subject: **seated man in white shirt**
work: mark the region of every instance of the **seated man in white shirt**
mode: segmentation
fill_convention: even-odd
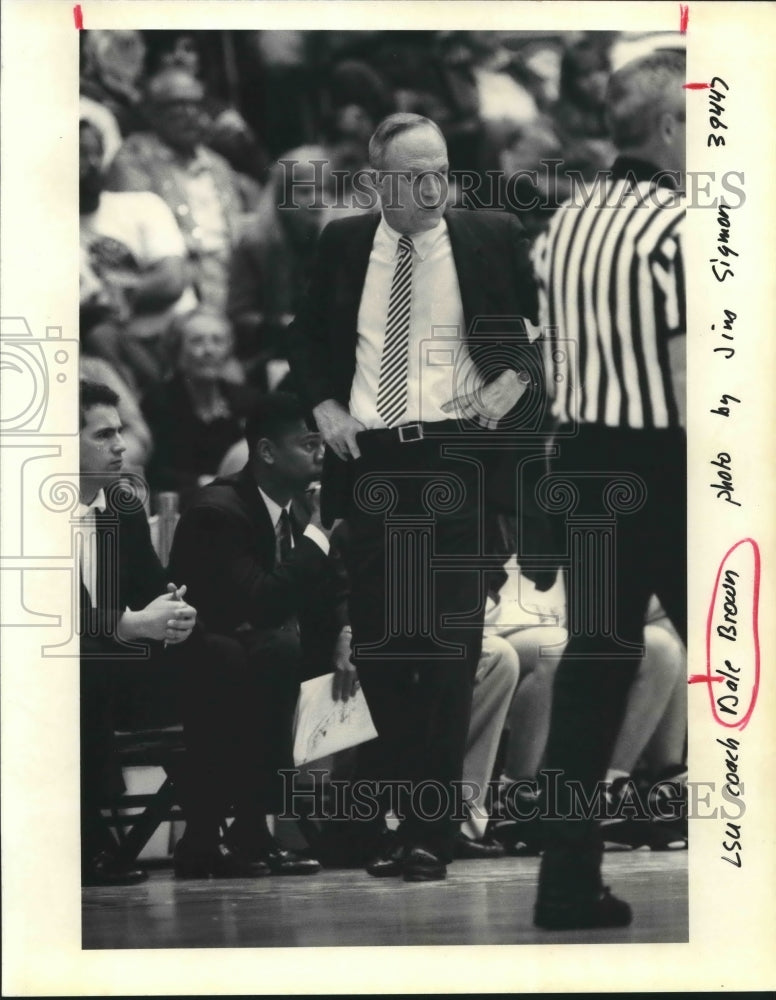
[[[341,575],[329,547],[330,529],[322,528],[318,492],[308,488],[320,475],[323,450],[320,435],[307,427],[300,401],[286,393],[271,393],[261,398],[249,416],[246,431],[250,458],[241,472],[206,485],[183,514],[177,528],[170,559],[171,573],[184,573],[205,630],[193,642],[194,657],[187,674],[186,697],[197,702],[230,753],[221,768],[204,759],[198,769],[198,805],[187,813],[187,831],[176,852],[176,873],[181,877],[219,874],[219,822],[236,794],[242,798],[228,836],[229,845],[279,875],[313,874],[320,864],[283,848],[268,832],[265,817],[285,810],[282,769],[292,768],[292,725],[301,680],[336,669],[333,697],[348,698],[355,685],[355,671],[349,659],[350,640]]]
[[[120,482],[125,446],[122,438],[117,395],[103,383],[80,382],[80,461],[78,518],[83,542],[80,555],[79,630],[81,645],[81,820],[82,880],[85,885],[127,885],[144,880],[146,873],[120,861],[117,846],[101,819],[100,808],[111,797],[123,793],[124,787],[114,743],[114,729],[121,723],[140,724],[132,710],[174,711],[174,700],[165,647],[173,648],[188,638],[195,624],[196,612],[183,598],[187,588],[170,583],[153,549],[141,498]]]

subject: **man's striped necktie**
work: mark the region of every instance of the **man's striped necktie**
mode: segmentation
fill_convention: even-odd
[[[384,343],[381,360],[376,407],[378,413],[389,427],[399,423],[407,408],[408,354],[412,289],[413,243],[408,236],[400,236],[398,243],[398,258],[393,277],[390,293]]]

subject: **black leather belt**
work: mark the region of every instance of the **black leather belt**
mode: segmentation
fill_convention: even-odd
[[[377,447],[400,445],[407,445],[427,439],[436,440],[443,437],[460,434],[463,428],[461,422],[455,419],[440,421],[430,421],[409,423],[393,428],[386,428],[370,429],[360,432],[357,436],[358,446]]]

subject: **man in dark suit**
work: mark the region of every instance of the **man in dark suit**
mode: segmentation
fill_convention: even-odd
[[[367,868],[373,875],[393,870],[412,882],[445,878],[451,847],[454,783],[460,780],[474,677],[481,646],[485,594],[481,569],[482,497],[486,487],[485,440],[494,448],[501,421],[516,429],[535,412],[540,370],[527,339],[522,317],[536,317],[535,291],[520,224],[509,214],[445,211],[448,162],[445,141],[434,122],[410,113],[385,118],[369,141],[372,179],[383,213],[334,221],[321,234],[308,293],[290,331],[289,358],[297,387],[314,416],[327,447],[323,479],[324,522],[345,516],[350,536],[347,556],[355,663],[380,739],[364,748],[361,777],[383,782],[383,791],[406,787],[411,801],[402,803],[401,860],[377,857]]]
[[[156,718],[175,713],[172,677],[163,651],[166,646],[174,647],[188,638],[195,624],[196,612],[183,598],[187,589],[168,582],[153,548],[141,498],[120,480],[124,450],[117,395],[105,385],[83,380],[80,385],[80,461],[78,518],[81,538],[79,627],[81,646],[81,816],[82,880],[84,885],[125,885],[142,881],[147,874],[118,861],[116,844],[102,821],[100,810],[106,799],[125,790],[114,744],[116,725],[137,724],[149,709],[147,696],[151,695]]]
[[[280,770],[293,767],[292,742],[293,719],[301,680],[336,669],[333,697],[348,698],[355,685],[355,671],[349,660],[350,634],[340,573],[328,547],[331,530],[321,524],[318,488],[308,489],[320,476],[323,448],[320,435],[307,427],[301,403],[292,395],[278,392],[262,396],[249,416],[246,432],[250,458],[242,472],[205,486],[179,521],[171,552],[170,571],[185,576],[202,624],[192,642],[193,661],[186,677],[185,695],[216,733],[217,755],[193,760],[192,774],[197,774],[196,800],[188,811],[186,832],[176,851],[176,872],[183,875],[205,871],[215,862],[219,848],[219,823],[231,801],[236,814],[227,836],[229,846],[278,874],[308,874],[318,871],[319,863],[282,847],[267,830],[266,817],[284,811],[284,782]]]

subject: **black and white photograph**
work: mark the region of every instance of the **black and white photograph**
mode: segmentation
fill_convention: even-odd
[[[775,288],[766,217],[773,206],[772,152],[753,153],[752,138],[774,109],[768,69],[726,47],[726,33],[764,54],[774,30],[768,5],[653,4],[638,13],[613,4],[120,4],[10,3],[19,41],[36,42],[41,76],[58,81],[30,155],[4,144],[2,330],[4,769],[14,780],[3,806],[4,933],[15,954],[6,995],[394,992],[739,988],[772,986],[773,746],[767,715],[776,698],[766,665],[772,648],[773,404],[767,388],[776,352],[765,336]],[[34,73],[12,50],[6,24],[3,122],[12,147],[31,129],[22,96]]]

